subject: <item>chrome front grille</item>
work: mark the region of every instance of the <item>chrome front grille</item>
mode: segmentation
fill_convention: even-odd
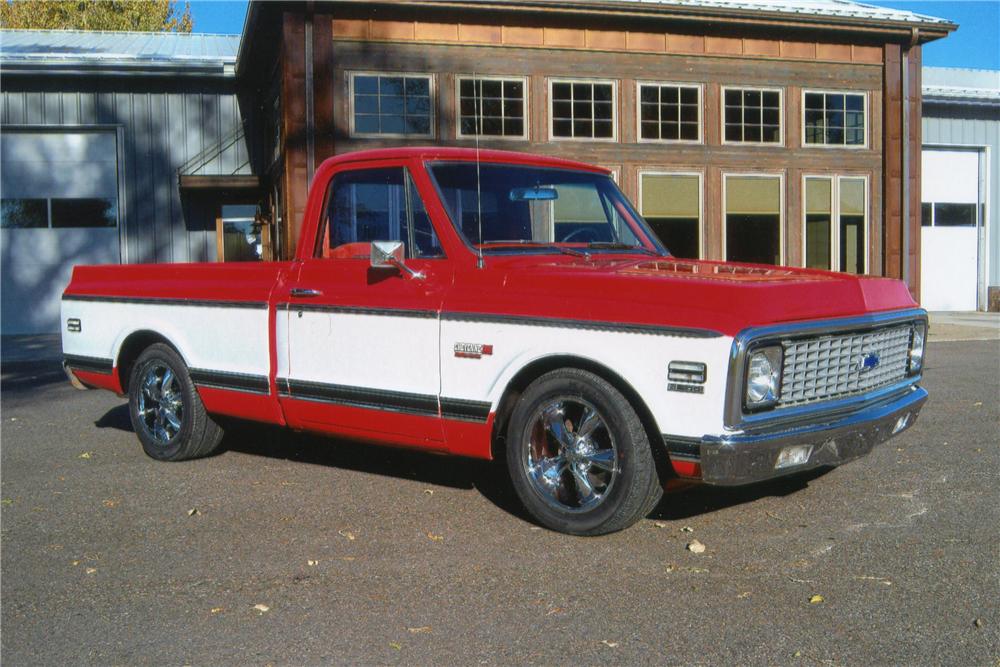
[[[911,324],[862,332],[826,335],[811,338],[783,341],[784,354],[783,377],[779,407],[803,405],[877,389],[903,380],[906,376],[911,330]]]

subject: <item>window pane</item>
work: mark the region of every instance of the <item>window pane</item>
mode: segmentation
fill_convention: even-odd
[[[329,201],[326,219],[329,231],[329,256],[341,258],[364,257],[368,255],[367,243],[377,240],[406,240],[405,206],[403,196],[403,171],[400,167],[387,169],[359,170],[338,174],[331,183]]]
[[[521,80],[463,79],[461,83],[463,90],[481,91],[481,95],[460,99],[460,130],[463,135],[475,134],[475,128],[480,126],[482,134],[493,136],[523,136],[524,122],[523,84]],[[478,117],[482,118],[479,124],[474,120]]]
[[[11,199],[5,198],[0,201],[0,228],[8,229],[21,228],[43,228],[48,227],[48,205],[46,199]]]
[[[700,214],[700,179],[697,175],[674,174],[643,174],[640,181],[642,209],[642,214],[667,248],[674,256],[688,258],[698,258],[700,254],[699,224]]]
[[[933,205],[930,203],[921,203],[921,226],[931,226],[932,222],[932,209]]]
[[[681,258],[699,259],[699,222],[697,218],[654,218],[646,217],[645,219],[661,241],[673,256]]]
[[[840,194],[840,267],[842,271],[858,274],[864,272],[864,265],[865,249],[864,245],[866,216],[865,199],[865,180],[857,178],[841,178],[839,182]]]
[[[725,141],[741,141],[757,143],[781,143],[780,120],[780,93],[776,91],[742,90],[727,90],[724,95],[725,103]]]
[[[52,228],[111,227],[117,226],[117,204],[115,200],[102,198],[75,198],[57,199],[53,198],[51,202]]]
[[[805,264],[808,268],[828,269],[832,268],[831,261],[832,188],[833,180],[828,178],[807,178],[806,183],[805,200],[805,211],[806,215],[805,230],[806,251]]]
[[[806,93],[804,117],[806,127],[805,140],[806,144],[847,145],[863,145],[865,140],[864,94],[816,93]]]
[[[354,131],[358,134],[412,134],[431,135],[431,119],[430,78],[425,76],[388,76],[354,75]]]
[[[976,226],[976,205],[971,203],[936,203],[934,214],[934,226]]]
[[[613,138],[615,112],[611,99],[613,95],[613,87],[609,84],[596,84],[584,82],[551,84],[552,98],[553,136],[560,137],[589,138]],[[571,123],[560,121],[571,120]]]
[[[407,256],[412,257],[428,258],[445,256],[421,198],[411,177],[407,174],[408,209],[413,223],[409,227],[412,231],[411,237],[407,241]]]
[[[780,179],[773,177],[727,176],[725,180],[726,186],[726,254],[728,260],[773,264],[780,263],[780,244],[781,202]]]

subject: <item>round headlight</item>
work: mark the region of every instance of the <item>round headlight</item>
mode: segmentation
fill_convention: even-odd
[[[761,407],[776,402],[779,396],[782,352],[781,347],[772,347],[759,350],[751,354],[748,361],[746,387],[746,402],[748,407]]]

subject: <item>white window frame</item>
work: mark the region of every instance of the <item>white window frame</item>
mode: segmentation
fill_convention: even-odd
[[[785,171],[745,172],[725,172],[721,173],[722,181],[722,198],[721,205],[722,213],[721,236],[723,261],[736,261],[728,259],[727,234],[727,221],[728,213],[726,204],[727,200],[727,186],[729,177],[777,178],[779,182],[779,260],[778,266],[786,266],[785,237],[786,202]]]
[[[635,105],[636,113],[635,120],[636,142],[641,143],[666,144],[681,144],[700,145],[704,143],[704,84],[700,83],[667,81],[643,80],[637,80],[635,90]],[[677,139],[648,139],[642,137],[641,126],[642,121],[641,114],[641,90],[644,85],[661,87],[668,86],[696,88],[698,92],[698,136],[697,140]]]
[[[757,86],[723,85],[720,91],[720,137],[723,145],[744,145],[783,148],[786,143],[786,123],[785,116],[786,112],[785,91],[784,87],[761,87]],[[778,142],[730,141],[726,139],[726,123],[725,118],[726,112],[725,97],[726,91],[744,91],[777,92],[779,96],[779,135],[780,139]]]
[[[386,138],[421,139],[436,138],[437,108],[437,94],[436,77],[433,73],[421,72],[377,71],[355,70],[345,72],[348,84],[348,91],[349,137],[359,139],[377,139]],[[357,133],[355,126],[355,80],[356,76],[394,77],[427,78],[429,82],[430,110],[430,132],[426,134],[384,133]]]
[[[800,144],[802,148],[865,150],[869,148],[870,139],[871,123],[868,91],[848,90],[803,89],[801,93]],[[858,145],[844,144],[810,143],[806,142],[805,97],[807,93],[812,94],[859,95],[863,97],[864,130],[863,134],[864,140],[863,144]]]
[[[830,232],[831,264],[830,271],[844,271],[840,264],[840,180],[845,179],[864,180],[864,210],[865,214],[864,231],[864,246],[862,275],[868,274],[869,270],[871,210],[870,199],[870,174],[836,173],[808,173],[802,175],[801,248],[801,267],[806,268],[806,249],[807,245],[806,230],[806,212],[807,179],[827,179],[831,181],[831,228]]]
[[[521,81],[523,85],[523,130],[521,135],[492,135],[478,134],[479,140],[498,141],[526,141],[530,139],[530,127],[531,123],[530,108],[530,82],[528,76],[510,75],[483,75],[463,74],[455,76],[454,90],[455,94],[455,135],[457,139],[476,139],[477,134],[463,134],[461,128],[461,96],[460,89],[462,81],[467,80],[500,81]]]
[[[637,200],[639,214],[645,219],[645,215],[643,207],[643,176],[698,176],[699,207],[698,214],[699,218],[698,227],[698,259],[705,259],[705,207],[704,203],[705,191],[704,187],[705,175],[703,171],[689,170],[668,170],[656,168],[643,168],[637,172],[637,183],[638,195]]]
[[[619,142],[619,81],[614,79],[603,79],[560,77],[548,78],[547,90],[548,94],[547,110],[548,114],[548,136],[550,141],[592,142],[615,143]],[[553,86],[560,83],[610,84],[612,88],[612,137],[608,138],[584,137],[566,137],[554,135],[553,92]]]

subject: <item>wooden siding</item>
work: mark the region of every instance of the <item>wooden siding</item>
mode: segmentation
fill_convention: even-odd
[[[222,138],[234,134],[241,122],[233,81],[103,79],[63,79],[7,75],[0,96],[0,122],[6,130],[26,126],[120,126],[123,131],[123,164],[125,191],[120,193],[124,214],[125,247],[122,254],[132,263],[206,261],[215,260],[215,213],[210,210],[217,202],[196,195],[180,197],[177,169],[193,157],[217,144]],[[204,172],[222,174],[249,173],[248,168],[238,172],[238,167],[247,163],[247,146],[240,141],[210,160]]]
[[[604,50],[668,54],[685,54],[815,60],[845,63],[882,64],[882,48],[871,45],[716,35],[697,35],[659,31],[621,30],[605,30],[560,26],[508,25],[435,22],[431,23],[414,20],[389,20],[365,18],[332,18],[332,32],[335,39],[371,41],[417,41],[423,43],[535,47],[549,49]]]

